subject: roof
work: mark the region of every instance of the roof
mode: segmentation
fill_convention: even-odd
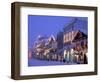
[[[82,32],[79,30],[75,31],[73,31],[64,33],[64,43],[73,42],[77,40],[83,39],[88,37],[87,36],[87,35]]]
[[[88,28],[87,30],[88,24],[89,23],[85,20],[84,20],[77,18],[73,18],[69,23],[65,24],[64,29],[63,27],[64,32],[69,32],[75,30],[79,30],[85,33],[86,35],[88,32]]]

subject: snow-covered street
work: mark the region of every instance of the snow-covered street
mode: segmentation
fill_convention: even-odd
[[[70,64],[74,65],[73,64],[75,65],[75,63],[69,63],[65,62],[64,64],[64,62],[56,61],[51,61],[43,60],[39,60],[32,58],[28,60],[28,66],[44,66],[57,65],[72,65]]]

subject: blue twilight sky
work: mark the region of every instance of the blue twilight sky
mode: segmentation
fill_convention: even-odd
[[[73,17],[59,16],[50,16],[36,15],[28,15],[28,46],[30,49],[33,45],[33,44],[37,37],[39,35],[46,36],[44,35],[48,36],[53,35],[56,37],[56,36],[59,31],[63,31],[64,26],[68,24],[75,18],[77,18],[78,20],[85,21],[83,23],[79,21],[79,24],[78,22],[76,26],[79,28],[77,29],[79,29],[85,33],[87,34],[87,26],[88,18],[86,17]]]

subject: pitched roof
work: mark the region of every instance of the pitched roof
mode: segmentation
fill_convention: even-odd
[[[65,40],[64,43],[70,42],[74,42],[74,41],[82,39],[87,38],[87,35],[82,32],[79,30],[75,31],[73,31],[65,33],[64,32],[64,37],[67,38],[63,40]]]
[[[82,39],[86,39],[87,37],[87,35],[82,32],[79,30],[78,30],[76,34],[75,36],[74,34],[74,37],[72,41],[81,40]]]

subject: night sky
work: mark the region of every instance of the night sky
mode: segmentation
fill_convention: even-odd
[[[28,15],[28,46],[30,49],[33,45],[33,44],[37,37],[39,35],[46,36],[44,35],[48,36],[53,35],[56,37],[56,36],[59,31],[63,31],[63,29],[65,25],[70,23],[75,17],[71,17],[61,16],[48,16],[34,15]],[[83,31],[83,32],[87,34],[87,26],[88,18],[86,17],[77,17],[77,19],[84,21],[86,22],[84,23],[79,23],[78,25],[79,29]],[[83,29],[83,25],[85,28],[86,29]]]

